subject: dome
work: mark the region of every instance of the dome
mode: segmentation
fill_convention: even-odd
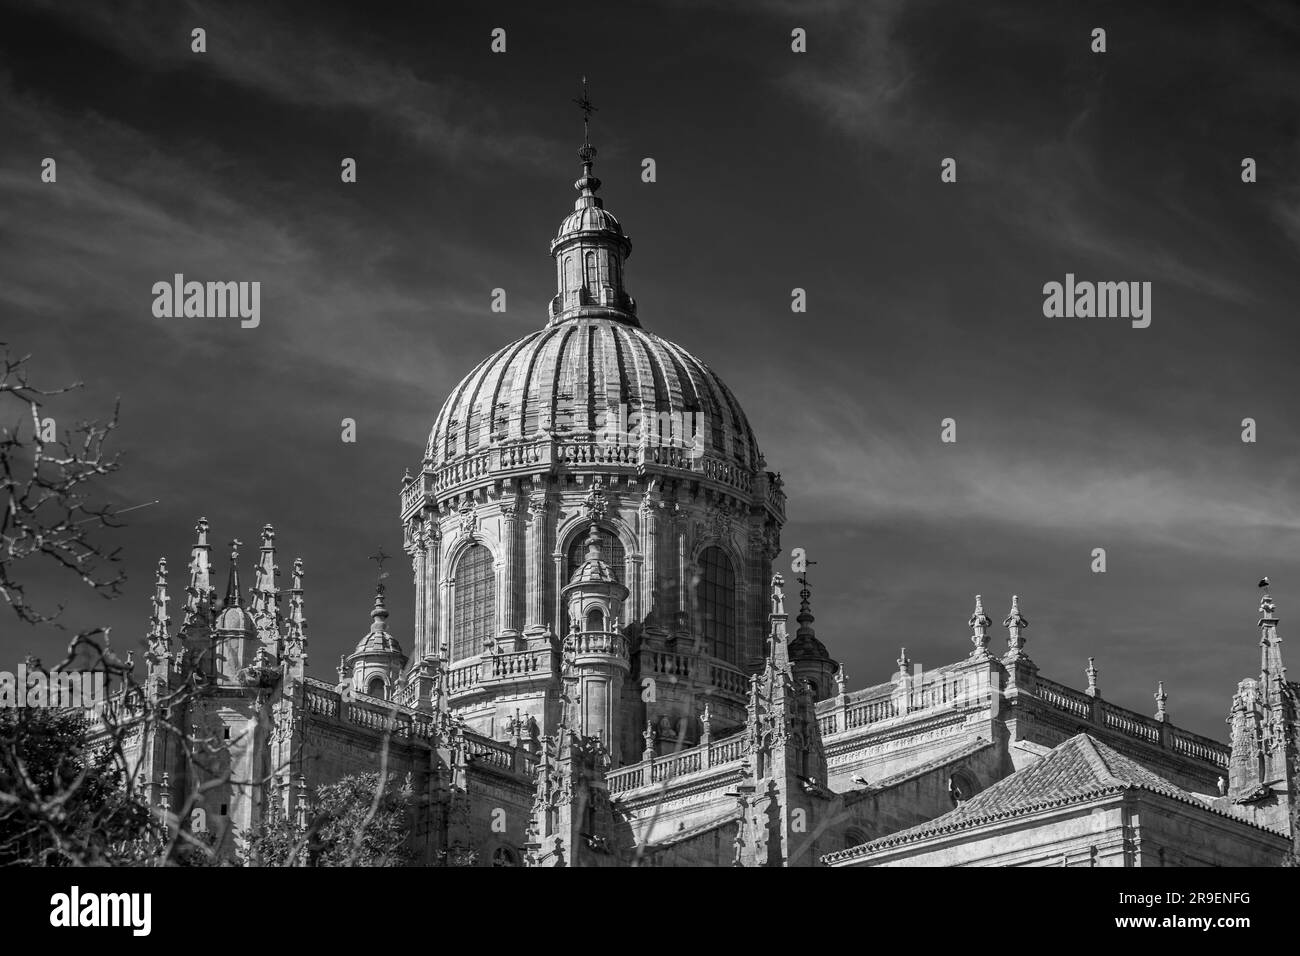
[[[429,479],[404,485],[404,508],[412,507],[424,493],[442,496],[503,474],[519,474],[538,467],[587,465],[691,472],[728,492],[749,496],[761,482],[764,464],[751,427],[734,395],[713,370],[683,348],[642,328],[635,301],[625,288],[625,267],[632,245],[618,221],[595,195],[601,183],[591,172],[595,148],[586,143],[579,152],[584,172],[574,185],[580,194],[550,245],[558,291],[549,304],[546,325],[493,353],[461,380],[444,403],[429,434],[422,469]]]
[[[556,241],[557,244],[573,236],[583,233],[604,232],[622,236],[623,230],[616,217],[599,205],[579,207],[562,221]]]
[[[595,583],[619,584],[610,566],[601,559],[587,559],[580,567],[576,569],[569,583],[573,585],[579,585]]]
[[[437,416],[426,450],[426,457],[435,468],[483,452],[499,444],[525,444],[543,439],[566,440],[597,439],[613,427],[622,442],[634,446],[648,433],[650,446],[675,443],[689,447],[693,455],[709,457],[752,473],[760,468],[760,453],[751,427],[733,393],[709,367],[679,346],[638,327],[609,318],[584,316],[540,329],[503,348],[479,364],[455,388]]]
[[[251,635],[256,633],[256,625],[251,615],[244,607],[237,605],[232,605],[224,608],[217,617],[215,629],[219,631],[238,632]]]
[[[353,658],[377,656],[390,656],[406,660],[399,643],[387,630],[387,620],[389,615],[386,607],[384,586],[380,584],[377,588],[374,605],[371,612],[371,627],[358,642],[351,656]]]

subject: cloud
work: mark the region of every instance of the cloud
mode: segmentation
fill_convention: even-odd
[[[306,17],[289,20],[274,16],[259,4],[210,5],[193,0],[162,6],[142,0],[107,5],[95,3],[69,4],[43,0],[24,0],[27,6],[60,18],[64,25],[112,48],[137,65],[168,72],[194,68],[201,58],[191,50],[190,30],[200,25],[207,33],[207,50],[200,61],[226,82],[287,104],[336,112],[355,111],[443,161],[456,162],[472,155],[480,163],[540,169],[557,148],[553,141],[507,125],[489,99],[478,88],[452,76],[421,76],[404,64],[367,47],[367,36],[354,34],[344,40]]]

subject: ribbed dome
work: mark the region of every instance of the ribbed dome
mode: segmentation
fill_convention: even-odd
[[[490,356],[459,383],[441,409],[429,438],[426,454],[435,466],[485,451],[494,444],[522,443],[550,437],[559,440],[594,438],[611,422],[635,426],[634,414],[647,423],[682,423],[689,429],[699,428],[698,452],[752,473],[759,469],[760,453],[752,430],[736,398],[714,372],[684,349],[638,327],[606,317],[578,317],[533,332]],[[665,432],[659,442],[666,445],[672,436]]]
[[[610,232],[619,236],[623,235],[622,227],[615,216],[599,205],[581,206],[563,220],[558,231],[556,243],[585,232]]]
[[[601,559],[589,559],[576,569],[569,583],[573,585],[600,583],[619,583],[616,578],[610,566]]]
[[[373,655],[387,655],[405,657],[399,642],[386,631],[372,631],[364,635],[354,649],[354,656]]]

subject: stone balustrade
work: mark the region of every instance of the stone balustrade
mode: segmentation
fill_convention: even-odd
[[[688,774],[735,763],[741,760],[745,752],[745,735],[741,731],[727,737],[685,749],[673,754],[658,757],[612,771],[606,775],[606,787],[611,794],[626,792]]]
[[[542,673],[551,674],[553,667],[553,652],[547,649],[507,653],[490,656],[485,663],[488,673],[483,680],[517,680],[533,674]]]
[[[1035,680],[1035,691],[1045,704],[1053,708],[1064,712],[1083,720],[1092,719],[1093,698],[1084,693],[1037,676]]]
[[[402,492],[403,514],[411,513],[427,494],[443,498],[494,474],[515,469],[529,469],[561,462],[571,465],[603,464],[633,468],[645,466],[693,472],[709,481],[749,496],[753,493],[755,475],[744,466],[720,457],[696,454],[690,447],[667,444],[642,446],[629,441],[557,436],[536,441],[509,441],[460,457],[416,478]],[[780,509],[784,508],[784,493],[774,489],[768,492],[769,502]]]

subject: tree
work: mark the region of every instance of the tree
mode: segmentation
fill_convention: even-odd
[[[412,862],[406,844],[412,807],[412,783],[409,775],[399,783],[396,774],[371,772],[351,775],[318,789],[316,804],[305,826],[298,826],[286,819],[282,811],[276,809],[249,839],[241,860],[246,865],[275,866],[399,866]]]
[[[0,863],[46,865],[126,864],[144,862],[158,836],[149,809],[127,792],[122,768],[108,747],[89,754],[86,747],[87,721],[79,713],[63,710],[21,708],[0,710]]]
[[[35,625],[55,620],[61,608],[50,613],[33,606],[28,600],[19,568],[30,559],[44,558],[57,564],[106,597],[117,597],[124,577],[120,572],[111,573],[109,567],[119,560],[118,550],[109,550],[93,537],[97,528],[116,527],[116,514],[110,506],[93,504],[88,496],[96,480],[119,469],[118,457],[107,452],[104,445],[117,425],[117,407],[108,421],[84,421],[63,430],[61,440],[53,418],[42,418],[44,399],[80,388],[82,383],[46,390],[30,383],[27,376],[28,355],[15,357],[6,344],[0,342],[0,412],[17,404],[19,413],[13,427],[0,423],[0,493],[5,499],[0,521],[0,595],[21,620]]]

